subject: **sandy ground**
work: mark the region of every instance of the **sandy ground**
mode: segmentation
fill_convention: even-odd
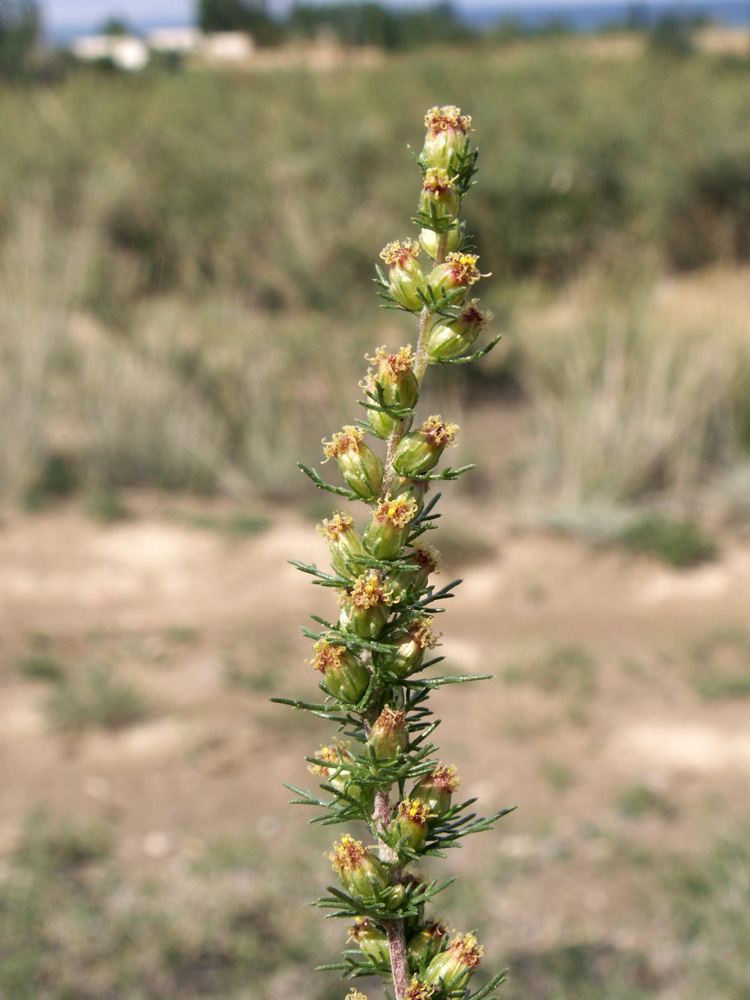
[[[200,849],[208,839],[245,833],[298,845],[303,818],[288,807],[283,780],[310,785],[303,758],[331,736],[324,724],[268,703],[269,694],[315,697],[307,642],[296,633],[309,611],[331,612],[330,596],[286,563],[288,557],[323,563],[326,555],[312,524],[289,510],[270,510],[270,529],[250,536],[232,535],[192,521],[195,504],[141,497],[130,500],[134,518],[109,526],[94,523],[73,506],[34,516],[10,514],[0,530],[0,627],[2,658],[0,713],[0,852],[11,851],[30,811],[41,805],[57,814],[103,818],[117,826],[120,861],[135,874]],[[566,925],[580,935],[596,937],[607,926],[611,938],[629,945],[644,934],[642,884],[618,862],[618,845],[698,851],[723,824],[749,818],[750,744],[746,697],[702,698],[694,682],[699,662],[720,670],[736,667],[732,636],[744,635],[750,604],[750,544],[727,543],[720,561],[687,572],[617,551],[592,549],[570,539],[514,530],[494,508],[464,499],[461,510],[474,535],[489,540],[492,554],[470,566],[444,567],[444,582],[456,568],[467,578],[440,623],[447,669],[494,673],[493,681],[435,694],[444,760],[457,762],[467,796],[478,795],[485,811],[516,803],[520,807],[499,829],[450,859],[453,870],[466,870],[478,861],[512,872],[489,914],[506,949],[545,945]],[[150,711],[141,722],[113,730],[93,726],[69,733],[55,730],[46,707],[51,684],[25,677],[18,663],[41,643],[73,679],[94,663],[137,687]],[[620,806],[628,790],[646,788],[660,807],[629,817]],[[210,511],[218,522],[227,512],[215,504]]]

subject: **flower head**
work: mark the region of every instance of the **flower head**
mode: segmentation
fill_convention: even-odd
[[[369,609],[381,605],[389,605],[393,602],[391,592],[383,586],[380,573],[376,571],[371,571],[358,577],[344,599],[349,601],[355,607],[362,610]]]
[[[442,419],[440,415],[431,415],[423,424],[419,432],[427,440],[435,447],[442,449],[453,443],[459,429],[458,425],[451,423],[445,423]]]
[[[433,107],[425,114],[425,126],[431,133],[438,133],[448,131],[459,131],[465,135],[471,130],[471,116],[462,114],[460,108],[450,105],[441,107]]]
[[[418,510],[418,504],[414,498],[403,494],[394,498],[388,494],[378,502],[374,517],[377,522],[386,523],[396,528],[402,529],[407,527],[416,517]]]
[[[411,558],[427,576],[432,573],[439,573],[441,564],[441,556],[438,550],[434,546],[429,543],[418,540],[413,543],[413,551]]]
[[[416,976],[412,980],[405,995],[405,1000],[430,1000],[436,990],[436,986],[420,982]]]
[[[473,254],[456,252],[447,254],[445,266],[453,280],[458,285],[468,286],[475,283],[483,276],[476,266],[478,256]]]
[[[380,258],[390,266],[405,269],[409,267],[413,261],[419,256],[420,248],[418,241],[407,239],[402,243],[398,241],[389,242],[380,253]]]
[[[312,774],[328,777],[332,776],[344,763],[353,761],[353,757],[348,751],[348,745],[338,740],[333,744],[321,747],[315,755],[319,763],[308,763],[308,769]]]
[[[330,519],[324,519],[321,524],[317,525],[317,530],[324,538],[330,542],[336,541],[343,535],[353,529],[354,522],[352,516],[347,512],[335,512]]]
[[[331,458],[339,458],[344,455],[351,453],[359,454],[363,441],[363,431],[355,425],[345,425],[341,431],[333,434],[330,443],[323,440],[325,459],[326,461]]]

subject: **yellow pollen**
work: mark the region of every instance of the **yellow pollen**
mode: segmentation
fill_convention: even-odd
[[[453,278],[458,283],[464,285],[471,285],[475,283],[482,277],[487,277],[491,275],[482,273],[478,269],[476,265],[479,256],[472,254],[467,254],[456,252],[450,252],[445,259]]]
[[[330,520],[325,518],[322,523],[317,525],[317,531],[327,540],[333,542],[342,534],[353,528],[353,518],[348,512],[335,512]]]
[[[407,267],[412,259],[418,257],[420,250],[419,242],[408,239],[403,244],[399,241],[393,241],[387,244],[385,248],[381,251],[380,256],[387,264],[403,268]]]
[[[338,844],[334,843],[334,850],[332,854],[326,855],[332,862],[333,867],[337,872],[351,870],[357,867],[367,853],[362,842],[354,840],[349,834],[344,834]]]
[[[460,108],[454,106],[432,107],[425,115],[425,126],[434,133],[450,130],[459,130],[465,134],[471,130],[471,116],[461,114]]]
[[[392,592],[383,587],[379,573],[372,571],[357,578],[354,583],[349,594],[349,598],[356,608],[368,609],[381,604],[386,604],[390,605],[393,601]]]
[[[352,987],[349,993],[344,1000],[368,1000],[365,994],[358,991]]]
[[[443,448],[453,443],[454,439],[458,432],[459,428],[457,424],[448,424],[444,423],[440,415],[431,415],[421,427],[421,433],[437,447]]]
[[[363,431],[354,425],[345,425],[342,431],[334,433],[330,442],[323,440],[324,452],[326,461],[331,458],[337,458],[348,452],[359,452],[363,439]]]
[[[418,510],[418,505],[415,498],[403,495],[392,499],[390,494],[386,494],[385,498],[378,502],[375,518],[378,522],[389,521],[393,527],[400,529],[407,527],[416,517]]]
[[[400,817],[411,819],[420,824],[425,825],[430,817],[434,815],[423,802],[417,799],[413,800],[407,798],[399,803],[398,812]]]
[[[445,169],[439,168],[429,168],[426,172],[423,183],[424,190],[437,194],[443,193],[444,191],[452,189],[455,178],[451,178]]]

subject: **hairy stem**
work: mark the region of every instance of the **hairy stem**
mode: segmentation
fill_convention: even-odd
[[[390,957],[396,1000],[404,1000],[409,986],[409,972],[403,922],[401,919],[387,923],[386,928],[388,940]]]

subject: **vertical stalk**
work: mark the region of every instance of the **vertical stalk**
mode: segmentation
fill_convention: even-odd
[[[408,964],[403,920],[388,921],[386,927],[396,1000],[404,1000],[409,985]],[[394,853],[378,835],[380,830],[388,827],[390,815],[390,795],[388,790],[376,792],[373,817],[373,831],[377,837],[380,859],[389,863],[395,860]],[[380,495],[381,499],[390,492],[395,478],[394,462],[396,450],[405,430],[405,421],[397,421],[388,439],[382,486]],[[428,363],[426,341],[433,314],[426,306],[421,311],[419,321],[419,335],[413,370],[420,388]],[[440,234],[434,267],[445,262],[448,232]]]

